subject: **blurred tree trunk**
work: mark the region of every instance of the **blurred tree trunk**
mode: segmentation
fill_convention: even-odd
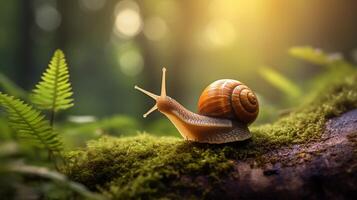
[[[154,50],[149,40],[145,38],[143,34],[140,35],[139,40],[140,45],[141,45],[144,58],[145,66],[143,74],[145,74],[146,86],[148,88],[158,88],[161,71],[156,70],[159,68],[164,67],[169,68],[168,89],[170,95],[181,98],[185,96],[184,77],[186,73],[185,71],[187,68],[186,64],[192,54],[189,49],[192,49],[193,38],[197,21],[200,17],[201,13],[197,11],[200,5],[194,1],[186,0],[177,1],[180,18],[177,23],[178,25],[174,27],[168,25],[171,30],[170,34],[173,34],[173,41],[174,41],[168,50],[171,54],[172,60],[169,60],[169,63],[165,63],[160,60],[158,60]],[[144,8],[142,12],[144,18],[151,17],[150,13],[146,13],[146,10],[150,10]],[[145,3],[141,3],[141,7],[143,7]]]
[[[71,10],[71,4],[73,4],[73,2],[69,1],[59,1],[58,4],[58,10],[60,14],[61,12],[61,24],[57,32],[57,42],[56,47],[62,49],[62,50],[66,49],[66,44],[68,43],[69,39],[69,35],[68,31],[70,30],[68,26],[68,20],[70,20],[71,14],[69,13]]]
[[[176,33],[176,38],[173,49],[174,58],[173,63],[171,74],[173,75],[171,81],[172,85],[171,88],[175,93],[184,103],[185,97],[187,100],[187,93],[185,90],[189,89],[183,82],[188,79],[184,77],[188,72],[185,70],[190,70],[188,66],[190,60],[192,55],[192,51],[195,39],[195,28],[198,27],[198,19],[202,18],[200,15],[204,12],[198,12],[202,10],[203,5],[199,1],[183,0],[185,1],[178,1],[180,4],[181,18],[180,25],[180,32]]]
[[[19,30],[21,34],[19,40],[20,38],[18,53],[19,51],[18,58],[19,58],[18,63],[18,68],[20,73],[18,73],[16,82],[22,87],[26,89],[30,89],[31,87],[30,85],[33,74],[36,70],[33,70],[34,66],[32,50],[33,43],[31,35],[33,24],[34,26],[34,13],[33,8],[32,1],[25,0],[21,0],[19,3],[20,9],[19,13],[21,17],[20,16]]]

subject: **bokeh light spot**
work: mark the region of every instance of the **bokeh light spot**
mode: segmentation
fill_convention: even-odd
[[[123,1],[119,1],[116,5],[115,8],[115,12],[114,12],[116,16],[121,10],[127,9],[136,10],[134,11],[140,12],[140,10],[139,6],[135,1],[131,0],[121,0]]]
[[[60,26],[61,22],[61,16],[57,9],[49,5],[43,5],[37,8],[36,7],[35,16],[35,21],[38,26],[42,29],[46,31],[53,31],[57,29]]]
[[[139,11],[139,7],[136,2],[132,1],[123,1],[119,2],[115,9],[116,16],[115,19],[115,27],[114,31],[116,35],[122,38],[129,38],[133,37],[139,33],[141,33],[140,32],[142,28],[142,20]]]
[[[136,50],[128,50],[128,51],[121,53],[118,60],[120,67],[121,70],[125,75],[130,76],[134,76],[138,74],[142,71],[144,63],[143,57],[142,57],[141,53]]]
[[[68,121],[75,123],[89,123],[97,121],[97,118],[95,116],[87,115],[84,115],[80,116],[70,116],[68,117]]]
[[[166,34],[168,30],[167,26],[165,22],[162,18],[158,17],[153,17],[146,20],[145,19],[144,28],[144,34],[149,40],[153,40],[156,41],[162,39]]]
[[[140,32],[142,24],[142,22],[138,12],[134,10],[130,9],[125,9],[121,11],[120,11],[116,17],[115,23],[118,36],[123,37],[132,37],[136,35]]]
[[[211,21],[206,28],[204,35],[208,42],[215,46],[227,46],[231,44],[235,41],[236,37],[236,31],[232,23],[226,20],[220,19],[216,19],[212,21]]]

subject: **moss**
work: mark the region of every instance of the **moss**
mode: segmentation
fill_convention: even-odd
[[[209,192],[220,190],[220,183],[221,177],[228,176],[229,172],[233,170],[234,162],[252,157],[259,161],[259,156],[274,149],[288,145],[308,142],[319,138],[323,130],[326,120],[332,117],[337,116],[346,111],[357,107],[357,75],[354,70],[351,74],[330,84],[317,94],[314,100],[272,124],[252,128],[253,136],[249,141],[219,145],[199,144],[187,142],[181,139],[166,137],[156,137],[145,134],[134,137],[120,138],[104,137],[96,141],[90,141],[85,149],[70,152],[66,155],[69,163],[63,171],[72,179],[81,182],[93,190],[101,190],[107,197],[115,199],[150,198],[166,198],[170,199],[204,197]]]
[[[88,147],[84,150],[70,152],[66,155],[70,160],[66,173],[73,179],[86,184],[91,189],[96,189],[96,186],[102,186],[103,190],[109,190],[105,193],[109,196],[124,199],[133,198],[139,196],[155,196],[160,190],[167,190],[169,185],[181,188],[193,187],[196,185],[183,185],[179,179],[183,174],[193,176],[199,174],[209,177],[209,181],[218,181],[220,176],[232,167],[232,163],[226,159],[224,151],[220,152],[219,148],[207,148],[207,145],[199,145],[185,142],[177,138],[159,138],[145,134],[137,136],[118,139],[111,137],[104,137],[96,141],[89,142]],[[177,179],[174,183],[168,181]]]

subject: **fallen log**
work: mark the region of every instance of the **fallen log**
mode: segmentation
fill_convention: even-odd
[[[357,110],[353,110],[335,118],[329,120],[326,124],[326,128],[320,139],[311,143],[294,145],[275,150],[262,156],[266,162],[257,168],[254,157],[245,161],[235,161],[235,171],[224,181],[223,186],[224,190],[212,194],[212,197],[223,197],[233,199],[357,199]]]

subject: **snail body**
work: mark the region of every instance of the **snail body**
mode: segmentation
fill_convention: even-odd
[[[157,109],[166,116],[174,125],[180,133],[186,140],[204,143],[225,143],[245,140],[250,138],[251,134],[247,126],[254,121],[258,114],[258,102],[253,92],[241,82],[229,79],[224,79],[216,81],[209,85],[203,92],[199,100],[198,106],[199,114],[194,113],[188,110],[172,98],[166,95],[166,90],[165,77],[166,69],[163,67],[163,73],[161,91],[161,95],[156,95],[137,86],[134,87],[154,99],[157,103],[143,116],[145,117]]]

